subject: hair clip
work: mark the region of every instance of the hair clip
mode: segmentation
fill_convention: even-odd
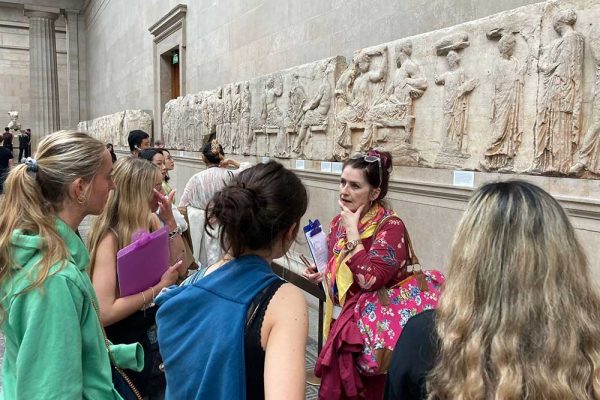
[[[22,161],[21,162],[25,164],[28,172],[37,172],[38,170],[38,165],[37,161],[34,158],[29,157],[22,159]]]
[[[220,153],[220,144],[217,139],[213,139],[211,142],[211,153],[215,154],[215,155]]]

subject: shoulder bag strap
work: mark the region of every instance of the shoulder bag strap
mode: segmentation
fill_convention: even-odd
[[[130,389],[138,400],[144,400],[141,394],[134,384],[124,371],[119,367],[115,363],[113,355],[110,349],[110,343],[106,335],[104,328],[100,319],[100,315],[98,306],[94,300],[90,296],[90,300],[94,308],[96,314],[103,334],[105,346],[108,353],[111,364],[114,368],[128,385]]]
[[[389,221],[393,219],[397,219],[403,223],[404,227],[404,238],[406,242],[407,250],[407,260],[409,261],[409,265],[412,265],[414,269],[414,265],[420,265],[419,260],[415,253],[411,239],[405,224],[404,224],[403,220],[396,215],[390,215],[385,217],[380,221],[375,230],[373,234],[373,240],[375,240],[377,235],[384,224]]]

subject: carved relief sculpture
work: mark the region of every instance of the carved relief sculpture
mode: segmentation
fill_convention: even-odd
[[[263,99],[263,106],[261,114],[261,117],[264,122],[264,130],[268,137],[268,130],[273,129],[277,131],[277,135],[275,147],[273,155],[277,157],[285,157],[288,155],[287,148],[287,135],[283,126],[283,115],[277,103],[277,99],[281,97],[283,93],[283,82],[280,76],[270,77],[265,85]]]
[[[466,150],[467,144],[465,138],[467,136],[469,103],[469,96],[478,84],[477,79],[469,78],[464,70],[460,65],[460,58],[458,54],[455,50],[449,50],[446,56],[448,67],[448,71],[434,77],[435,83],[444,86],[443,108],[446,136],[442,145],[441,153],[444,154],[443,161],[436,163],[445,164],[460,163],[460,159],[465,159],[470,156]],[[464,40],[462,40],[455,45],[457,49],[465,47]],[[447,160],[447,154],[456,160]],[[445,43],[445,48],[450,48],[452,47]]]
[[[566,9],[558,12],[554,18],[553,27],[559,37],[547,48],[542,49],[542,55],[538,68],[543,77],[544,92],[537,118],[535,134],[534,164],[532,172],[551,173],[568,173],[573,164],[574,153],[580,141],[581,132],[582,81],[584,42],[584,38],[582,34],[574,30],[573,26],[577,19],[577,13],[572,9]]]
[[[210,121],[211,129],[211,135],[213,131],[219,141],[223,143],[224,136],[223,127],[224,115],[224,111],[225,105],[223,99],[223,88],[221,87],[215,90],[211,97],[211,102],[209,106]]]
[[[226,85],[223,90],[223,115],[221,129],[221,136],[219,140],[223,146],[225,152],[231,152],[232,147],[231,144],[231,132],[230,128],[231,124],[232,103],[231,94],[231,85]]]
[[[210,137],[211,133],[210,116],[210,107],[209,109],[210,93],[208,92],[203,92],[198,95],[202,98],[200,107],[201,121],[201,134],[204,139],[202,143],[206,143]]]
[[[328,78],[328,72],[329,63],[325,62],[317,69],[315,79],[320,79],[320,84],[316,95],[302,107],[299,121],[300,129],[293,148],[293,152],[300,156],[305,156],[304,151],[305,146],[308,139],[307,135],[310,127],[326,125],[329,111],[331,107],[332,88]]]
[[[570,170],[570,174],[581,174],[585,169],[595,174],[600,174],[600,28],[596,25],[590,34],[589,40],[591,52],[594,59],[595,72],[594,93],[592,104],[592,114],[591,123],[584,137],[581,147],[578,152],[576,164]]]
[[[515,154],[521,143],[523,131],[523,96],[524,76],[529,66],[529,59],[522,65],[514,55],[514,51],[517,42],[514,34],[508,32],[501,35],[498,45],[498,50],[501,57],[495,62],[492,73],[493,87],[492,111],[491,115],[492,131],[491,141],[484,154],[484,169],[493,170],[512,170]],[[493,38],[493,34],[489,34],[488,38]]]
[[[397,69],[392,82],[385,94],[377,100],[375,105],[367,112],[366,117],[365,131],[360,141],[360,150],[366,152],[381,142],[387,141],[386,136],[375,137],[375,131],[377,127],[401,128],[403,132],[403,141],[407,144],[411,142],[414,117],[413,100],[420,98],[428,87],[427,81],[421,70],[420,65],[411,58],[412,52],[412,42],[407,40],[399,44],[396,49],[396,61]]]
[[[354,66],[349,66],[347,71],[343,73],[336,86],[336,93],[347,107],[337,110],[336,121],[336,136],[335,140],[336,148],[334,157],[339,160],[346,159],[349,155],[352,147],[351,138],[351,123],[364,123],[368,112],[377,98],[381,95],[388,68],[388,50],[386,46],[383,50],[362,51],[355,57]],[[383,64],[377,68],[372,68],[372,59],[375,55],[383,57]]]
[[[181,148],[186,148],[194,150],[200,150],[205,138],[203,138],[201,134],[202,118],[202,114],[201,110],[202,106],[202,96],[200,95],[189,94],[184,97],[187,99],[188,111],[187,118],[185,118],[186,124],[184,130],[184,144]]]
[[[300,82],[300,75],[296,72],[292,74],[292,83],[288,95],[288,107],[286,120],[285,124],[290,132],[297,132],[299,123],[303,115],[303,108],[307,100],[306,92],[303,86]]]
[[[127,139],[128,133],[133,130],[142,130],[149,133],[152,132],[152,116],[147,112],[140,110],[126,110],[124,114],[122,126],[117,123],[115,128],[115,122],[110,124],[112,129],[115,133],[112,143],[115,145],[128,146]],[[122,133],[114,130],[122,127]]]
[[[248,80],[242,83],[241,93],[240,112],[240,124],[239,126],[241,146],[243,146],[243,154],[249,156],[254,136],[250,129],[251,111],[251,94]]]
[[[232,104],[230,128],[231,152],[235,154],[240,154],[240,127],[241,105],[241,83],[237,82],[233,87],[232,92],[232,97],[231,104]]]

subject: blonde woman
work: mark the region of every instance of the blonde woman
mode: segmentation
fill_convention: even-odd
[[[145,160],[137,158],[122,158],[115,163],[113,174],[116,187],[109,197],[107,206],[104,211],[91,227],[89,241],[92,262],[90,272],[93,284],[99,299],[100,316],[108,337],[114,343],[141,343],[145,352],[145,368],[140,374],[134,373],[129,374],[136,385],[143,395],[159,395],[164,388],[164,375],[158,368],[161,362],[155,337],[155,317],[156,309],[152,301],[161,289],[176,283],[180,274],[186,273],[177,269],[182,263],[177,261],[180,255],[174,248],[179,249],[175,241],[181,241],[171,210],[171,200],[161,193],[161,189],[163,176],[158,168]],[[176,264],[168,269],[156,285],[136,294],[123,297],[119,295],[116,266],[117,252],[131,243],[132,234],[138,230],[155,231],[162,226],[155,213],[158,208],[171,232],[170,237],[171,263]]]
[[[436,312],[428,311],[409,320],[395,349],[386,387],[386,399],[600,399],[600,297],[592,281],[586,258],[564,211],[556,200],[537,186],[520,180],[487,184],[477,190],[469,203],[455,235],[445,289]]]
[[[87,273],[89,255],[77,232],[77,228],[85,215],[101,213],[114,184],[111,175],[112,162],[109,152],[102,143],[82,133],[60,132],[42,138],[35,155],[13,169],[7,178],[5,195],[0,200],[0,287],[2,330],[5,336],[6,348],[2,376],[4,399],[122,399],[112,385],[110,362],[100,323],[95,309],[96,297]],[[113,352],[121,366],[131,368],[141,352],[138,346],[129,346]],[[129,353],[127,359],[119,359],[123,352]]]

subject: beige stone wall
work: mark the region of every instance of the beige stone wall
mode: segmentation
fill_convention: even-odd
[[[433,0],[425,3],[421,1],[351,0],[243,0],[221,1],[198,0],[191,2],[184,0],[139,0],[115,1],[89,0],[84,11],[87,40],[87,69],[89,80],[89,119],[128,109],[153,110],[153,43],[148,28],[179,3],[188,4],[186,31],[187,40],[186,93],[195,93],[201,90],[211,90],[220,85],[249,79],[279,70],[338,55],[350,57],[355,50],[480,18],[501,11],[537,2],[533,0],[480,1],[476,0]]]
[[[23,14],[23,7],[4,5],[0,7],[0,77],[0,124],[3,128],[9,121],[7,112],[12,110],[19,111],[19,120],[24,128],[31,127],[30,103],[29,98],[29,40],[28,19]],[[59,95],[61,126],[68,126],[67,91],[66,29],[64,18],[60,17],[56,24],[57,63],[59,80]],[[16,139],[13,144],[18,147]]]

